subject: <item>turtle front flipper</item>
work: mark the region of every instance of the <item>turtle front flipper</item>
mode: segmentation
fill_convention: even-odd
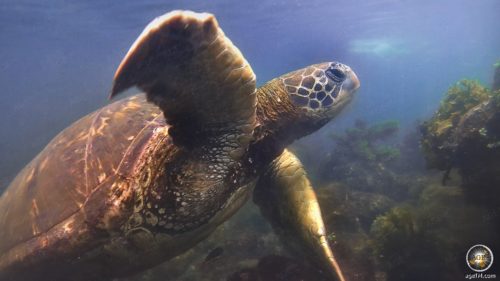
[[[256,101],[255,92],[255,76],[250,66],[241,53],[225,35],[212,14],[186,11],[173,11],[153,20],[136,40],[122,61],[115,74],[111,98],[131,87],[136,86],[145,91],[149,100],[161,108],[169,124],[173,126],[172,136],[177,143],[182,144],[208,136],[224,134],[226,129],[232,129],[231,134],[238,140],[239,148],[233,153],[240,157],[249,142],[254,125]]]
[[[326,239],[325,228],[315,193],[299,160],[289,151],[285,150],[279,157],[270,164],[267,170],[259,180],[254,191],[254,201],[259,207],[264,216],[270,221],[274,230],[288,247],[295,252],[303,254],[321,268],[325,270],[336,280],[345,281],[339,265],[335,259]]]

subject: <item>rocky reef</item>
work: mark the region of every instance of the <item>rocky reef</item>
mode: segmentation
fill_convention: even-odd
[[[431,119],[422,124],[422,148],[428,164],[430,168],[434,168],[444,171],[443,184],[445,184],[449,173],[452,169],[456,169],[460,175],[468,198],[477,203],[493,206],[499,206],[500,184],[500,89],[491,90],[481,85],[478,81],[462,80],[449,89],[438,110]]]
[[[399,130],[399,122],[392,120],[383,122],[369,126],[364,120],[357,120],[352,128],[347,129],[341,134],[333,134],[331,137],[335,143],[335,147],[332,152],[328,154],[323,161],[322,168],[320,174],[323,181],[328,182],[334,181],[341,182],[357,190],[383,193],[388,194],[394,198],[399,198],[404,196],[405,189],[400,188],[402,184],[392,170],[387,168],[389,164],[400,157],[400,151],[398,147],[384,142],[390,139],[394,139]]]
[[[399,157],[399,149],[388,145],[380,144],[380,141],[382,141],[392,137],[399,131],[399,122],[395,120],[391,120],[368,126],[367,122],[359,119],[355,121],[354,127],[348,129],[342,134],[332,134],[332,139],[337,145],[337,146],[333,153],[336,157],[330,161],[332,166],[337,166],[343,162],[344,158],[349,158],[349,160],[374,162],[383,164]]]
[[[372,225],[370,233],[370,244],[378,267],[386,273],[386,280],[460,280],[464,273],[465,265],[463,261],[466,249],[480,241],[491,244],[496,240],[494,231],[485,231],[478,233],[478,229],[493,229],[492,225],[483,219],[485,213],[483,209],[467,204],[461,187],[453,186],[443,186],[438,183],[434,183],[425,188],[419,196],[418,201],[402,203],[375,219]]]

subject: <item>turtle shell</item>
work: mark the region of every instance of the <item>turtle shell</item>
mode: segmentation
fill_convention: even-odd
[[[80,119],[57,135],[16,177],[0,199],[0,269],[12,262],[13,256],[29,256],[31,251],[40,247],[25,245],[36,244],[34,238],[46,237],[44,241],[57,240],[49,234],[50,230],[86,206],[92,194],[96,194],[104,186],[108,186],[119,178],[126,178],[133,173],[134,164],[140,155],[144,146],[158,130],[168,134],[163,114],[157,107],[148,103],[144,95],[137,95],[111,104]]]

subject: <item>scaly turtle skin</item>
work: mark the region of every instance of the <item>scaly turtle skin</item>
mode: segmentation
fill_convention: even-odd
[[[313,190],[299,161],[286,147],[296,139],[313,132],[328,122],[351,100],[352,93],[360,86],[356,76],[347,66],[337,63],[322,63],[296,71],[270,81],[256,91],[253,71],[238,49],[225,36],[212,15],[181,11],[174,11],[156,19],[146,27],[124,58],[115,75],[111,97],[135,85],[146,93],[115,102],[79,120],[55,137],[39,155],[20,172],[0,199],[0,280],[105,280],[138,272],[181,254],[206,237],[240,208],[254,192],[254,200],[287,244],[300,252],[335,278],[344,279],[328,245],[319,207]]]

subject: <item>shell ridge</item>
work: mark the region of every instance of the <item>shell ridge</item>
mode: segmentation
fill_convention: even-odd
[[[135,146],[136,143],[140,141],[140,139],[139,137],[135,137],[133,141],[128,145],[124,153],[122,158],[117,166],[116,170],[116,174],[127,177],[125,176],[127,175],[123,175],[120,171],[123,165],[127,155],[129,154],[131,149]],[[140,136],[145,130],[156,122],[159,118],[164,117],[161,115],[159,115],[149,122],[138,132],[137,136]]]
[[[91,125],[89,126],[87,138],[84,155],[84,168],[85,182],[85,186],[86,194],[89,194],[89,189],[88,162],[89,150],[91,143],[92,138],[93,140],[93,135],[91,135],[91,132],[95,125],[104,108],[102,108],[97,111],[95,116],[92,121]]]

